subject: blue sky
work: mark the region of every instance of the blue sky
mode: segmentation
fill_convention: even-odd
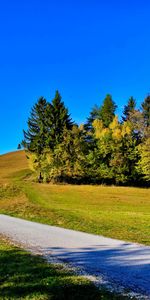
[[[0,154],[17,149],[18,143],[23,139],[22,130],[26,128],[26,123],[31,107],[41,95],[49,100],[53,98],[56,89],[58,89],[74,120],[80,123],[84,122],[94,104],[101,104],[106,94],[110,93],[118,106],[117,112],[120,116],[123,107],[132,94],[136,99],[138,107],[150,90],[150,27],[149,23],[150,1],[124,1],[78,0],[74,1],[60,0],[12,0],[0,1],[0,106]]]

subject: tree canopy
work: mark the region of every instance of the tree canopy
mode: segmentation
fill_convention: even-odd
[[[54,99],[49,103],[43,96],[39,99],[32,108],[27,123],[28,127],[26,131],[24,129],[24,139],[22,144],[27,152],[30,168],[35,172],[35,178],[39,178],[40,174],[40,181],[47,182],[60,182],[103,183],[129,185],[150,185],[150,118],[149,112],[150,96],[146,97],[142,104],[142,109],[137,109],[135,100],[132,96],[124,107],[122,120],[121,121],[115,113],[117,106],[113,100],[111,95],[108,94],[101,105],[95,106],[90,113],[86,123],[79,126],[72,119],[61,97],[60,93],[56,91]]]

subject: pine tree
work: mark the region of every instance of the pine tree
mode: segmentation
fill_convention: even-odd
[[[59,92],[57,90],[54,98],[51,103],[52,104],[48,103],[47,110],[47,123],[48,127],[47,138],[47,146],[51,148],[49,149],[54,149],[54,147],[60,143],[61,143],[63,135],[64,128],[66,128],[68,130],[72,129],[73,123],[73,122],[68,112],[68,110],[65,106],[63,101],[61,100],[61,96]]]
[[[136,104],[136,103],[135,99],[131,96],[128,101],[127,105],[124,106],[124,109],[122,119],[123,121],[127,121],[129,118],[130,113],[131,113],[135,110]]]
[[[145,122],[145,126],[147,127],[150,126],[150,95],[148,95],[145,99],[143,103],[142,104],[142,109]]]
[[[47,131],[47,122],[46,117],[47,101],[42,96],[33,107],[31,110],[30,116],[27,123],[28,124],[28,128],[27,131],[23,130],[24,135],[24,139],[22,143],[22,144],[25,148],[31,152],[34,152],[39,155],[42,153],[46,145]]]
[[[140,159],[138,163],[138,170],[141,171],[144,176],[145,180],[150,182],[150,137],[146,139],[143,143],[139,145],[139,150],[141,158]]]
[[[88,116],[87,121],[85,125],[84,124],[85,130],[90,131],[94,130],[93,129],[93,126],[92,125],[95,119],[99,119],[100,115],[99,117],[100,111],[100,109],[96,104],[91,111],[89,117]]]
[[[100,119],[102,120],[105,127],[108,127],[111,122],[112,122],[115,115],[115,111],[117,107],[115,103],[112,99],[111,95],[107,94],[105,98],[102,106],[100,110]]]
[[[103,102],[102,106],[98,107],[99,106],[95,105],[90,113],[90,115],[87,119],[87,121],[85,125],[85,129],[88,131],[92,131],[93,133],[93,125],[94,120],[99,119],[97,120],[102,120],[105,127],[108,127],[109,125],[112,121],[115,115],[115,111],[117,107],[115,103],[112,99],[111,95],[107,94]]]
[[[94,121],[100,118],[100,109],[96,104],[91,111],[89,117],[87,118],[87,122],[85,123],[84,128],[86,132],[85,140],[87,145],[87,149],[89,149],[89,150],[94,148],[95,144],[95,139],[93,133],[94,132],[93,123]]]

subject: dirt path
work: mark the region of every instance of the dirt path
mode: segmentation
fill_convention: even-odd
[[[29,249],[36,253],[40,253],[48,258],[53,258],[53,257],[59,261],[68,263],[75,267],[79,268],[86,274],[96,276],[99,281],[114,288],[114,290],[123,290],[123,289],[143,295],[141,299],[150,299],[150,247],[140,245],[94,235],[47,225],[27,221],[17,218],[10,217],[5,215],[0,215],[0,233],[10,237],[13,240],[20,243],[24,248]]]

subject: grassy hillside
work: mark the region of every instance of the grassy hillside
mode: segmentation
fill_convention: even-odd
[[[1,184],[0,195],[0,212],[40,222],[93,233],[100,234],[110,237],[142,243],[150,245],[150,189],[119,187],[95,186],[89,185],[85,186],[81,185],[77,186],[69,185],[53,185],[33,183],[28,179],[25,180],[25,176],[29,171],[24,151],[20,151],[0,156],[0,180]]]
[[[28,169],[28,165],[25,153],[24,151],[18,151],[14,152],[11,152],[7,154],[1,155],[0,156],[0,183],[7,183],[13,176],[17,171],[20,171]]]

